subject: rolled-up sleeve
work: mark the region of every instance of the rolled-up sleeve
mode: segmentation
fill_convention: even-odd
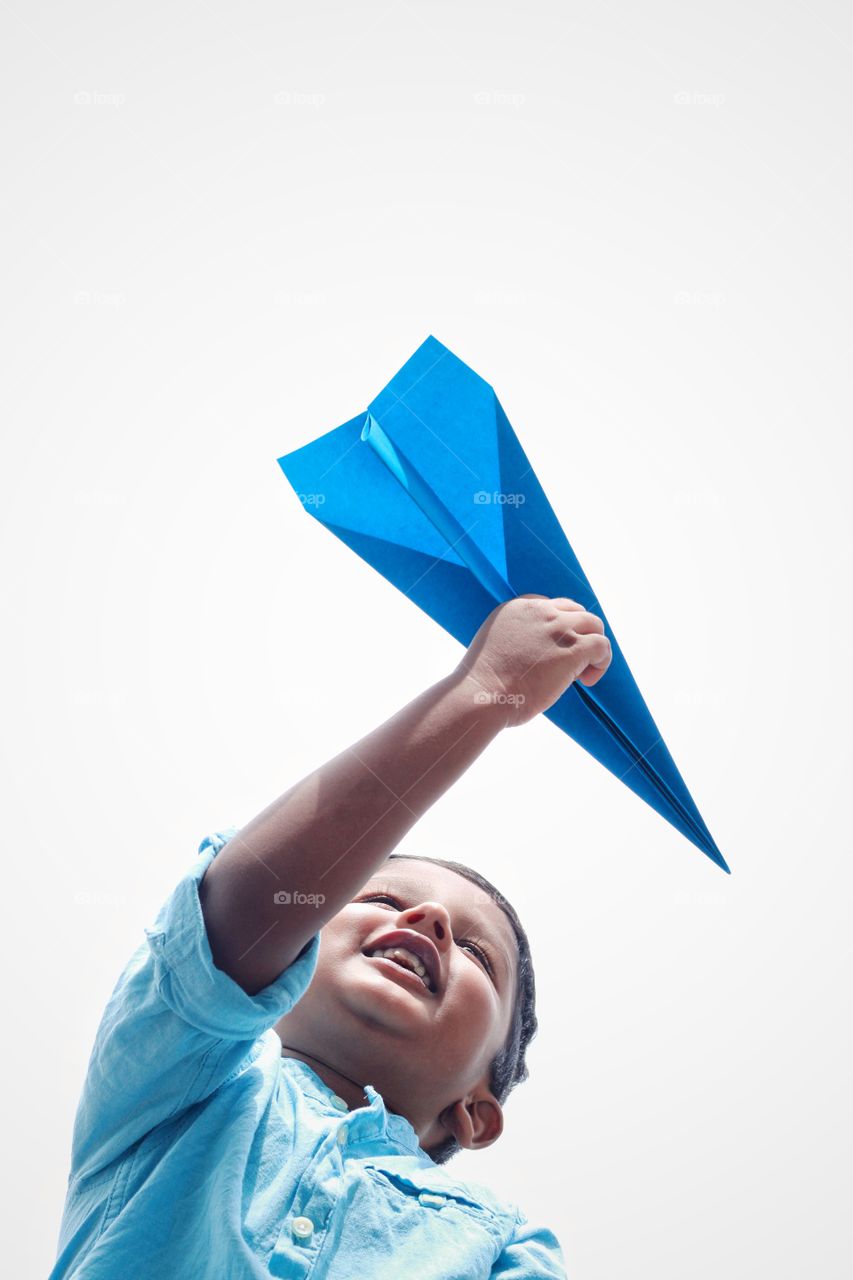
[[[156,1126],[170,1120],[208,1096],[260,1052],[260,1041],[306,992],[315,971],[319,947],[319,932],[311,938],[297,958],[265,989],[251,996],[214,964],[206,932],[198,890],[207,868],[236,829],[228,828],[204,839],[197,859],[161,908],[156,920],[123,971],[110,998],[97,1031],[74,1126],[71,1178],[93,1174],[127,1151]]]
[[[530,1223],[523,1212],[519,1211],[512,1240],[503,1249],[492,1269],[491,1276],[500,1280],[566,1280],[566,1270],[562,1250],[555,1234],[547,1227]]]

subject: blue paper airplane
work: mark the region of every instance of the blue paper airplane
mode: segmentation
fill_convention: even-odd
[[[466,647],[495,605],[525,593],[568,597],[602,618],[613,649],[610,668],[592,689],[574,682],[545,714],[728,873],[728,869],[661,737],[598,601],[491,386],[433,337],[427,339],[362,414],[277,460],[307,510]]]

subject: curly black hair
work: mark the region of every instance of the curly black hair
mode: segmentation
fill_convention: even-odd
[[[504,1044],[492,1061],[490,1068],[489,1088],[502,1105],[515,1086],[528,1078],[529,1072],[525,1058],[528,1045],[536,1034],[538,1025],[535,1009],[535,978],[529,941],[515,909],[493,884],[478,872],[464,864],[425,855],[391,854],[388,859],[404,859],[429,862],[449,869],[464,877],[483,891],[501,908],[512,926],[516,940],[518,955],[518,973],[515,997],[509,1030]],[[427,1152],[435,1163],[444,1164],[460,1151],[460,1146],[452,1135]]]

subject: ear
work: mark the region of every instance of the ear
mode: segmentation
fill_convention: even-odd
[[[503,1113],[500,1103],[487,1088],[479,1088],[465,1098],[445,1108],[439,1118],[444,1127],[453,1135],[460,1147],[473,1150],[488,1147],[499,1138],[503,1130]]]

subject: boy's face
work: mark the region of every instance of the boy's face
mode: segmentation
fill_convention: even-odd
[[[321,1077],[325,1074],[313,1056],[360,1084],[371,1084],[381,1094],[388,1109],[404,1116],[413,1125],[422,1147],[431,1148],[452,1133],[463,1147],[486,1147],[499,1136],[502,1126],[501,1106],[488,1087],[489,1065],[508,1035],[515,997],[518,956],[513,928],[501,908],[477,886],[450,869],[428,862],[394,858],[383,865],[354,899],[323,927],[316,971],[306,994],[275,1027],[286,1048],[302,1053]],[[429,988],[418,975],[368,953],[395,945],[386,935],[399,932],[428,971]],[[363,1105],[363,1096],[354,1102],[333,1080],[327,1081],[353,1105]]]

